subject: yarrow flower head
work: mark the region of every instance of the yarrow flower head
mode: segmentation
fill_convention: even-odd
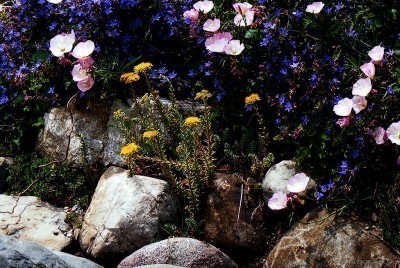
[[[389,126],[386,132],[389,140],[393,143],[400,145],[400,120],[399,122],[393,123]]]
[[[64,55],[64,53],[67,53],[71,51],[75,42],[75,34],[73,30],[72,30],[70,34],[60,34],[56,36],[50,40],[50,45],[49,49],[55,57],[60,57]]]
[[[78,43],[72,52],[72,54],[75,58],[80,59],[87,57],[92,54],[95,48],[95,45],[93,41],[89,40],[86,40],[88,41]]]
[[[382,60],[384,55],[384,48],[380,46],[376,46],[371,50],[370,50],[368,54],[373,61],[378,62]]]
[[[350,115],[351,112],[353,107],[353,102],[352,100],[348,98],[345,98],[341,100],[334,106],[333,110],[337,116],[346,116]]]
[[[367,78],[362,78],[357,81],[353,86],[352,93],[353,95],[364,96],[364,97],[368,95],[372,89],[371,79],[369,77]]]
[[[131,143],[121,148],[121,150],[120,154],[124,156],[128,156],[128,157],[133,155],[134,154],[138,153],[140,148],[136,143]]]
[[[146,131],[143,133],[143,137],[144,139],[148,139],[150,140],[152,139],[160,133],[156,130],[149,130],[151,131]]]
[[[204,89],[200,92],[196,93],[195,100],[199,100],[200,99],[204,101],[212,97],[211,93],[208,90]]]
[[[151,69],[153,67],[152,63],[148,62],[143,62],[139,64],[134,67],[134,71],[137,73],[144,73]]]
[[[184,122],[184,126],[190,127],[195,126],[197,126],[201,122],[199,118],[197,117],[190,117],[186,118]]]
[[[268,207],[272,209],[273,210],[278,210],[286,208],[288,200],[287,195],[281,191],[277,191],[279,192],[274,193],[272,197],[269,199],[268,203]]]
[[[305,190],[310,179],[305,173],[298,173],[296,174],[288,180],[287,186],[287,190],[293,193],[299,193]]]
[[[311,13],[317,14],[320,13],[320,12],[324,6],[324,3],[320,2],[315,2],[313,3],[308,5],[306,9],[306,12]]]
[[[245,105],[253,105],[255,102],[260,101],[260,98],[258,94],[254,93],[250,95],[245,98]]]
[[[137,73],[133,72],[127,72],[129,73],[125,73],[120,76],[120,80],[126,84],[127,84],[138,81],[140,78],[140,77]]]

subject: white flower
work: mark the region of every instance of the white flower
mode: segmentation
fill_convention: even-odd
[[[90,74],[89,74],[87,78],[78,82],[77,85],[79,89],[83,92],[87,91],[87,90],[91,89],[94,84],[94,81]]]
[[[365,109],[367,105],[367,101],[365,97],[363,96],[354,96],[352,99],[353,104],[353,108],[356,114],[358,114],[361,110]]]
[[[219,19],[215,19],[213,20],[209,19],[204,23],[203,28],[203,30],[211,32],[217,32],[220,27],[220,21]]]
[[[382,60],[384,55],[384,48],[380,46],[376,46],[371,50],[370,50],[368,54],[373,61],[377,61],[377,62]]]
[[[351,113],[353,106],[353,102],[352,100],[348,98],[345,98],[341,100],[334,106],[333,110],[337,116],[347,116]]]
[[[364,78],[360,79],[353,85],[352,94],[354,95],[363,96],[367,96],[372,89],[371,79],[368,77],[369,78]]]
[[[274,193],[272,197],[270,198],[268,202],[268,206],[273,210],[277,210],[284,209],[287,205],[287,203],[288,199],[286,194],[280,191]]]
[[[208,0],[204,1],[199,1],[192,6],[196,9],[196,10],[201,11],[205,14],[206,14],[214,7],[214,3],[211,1],[207,1]]]
[[[400,145],[400,120],[399,122],[393,123],[390,125],[386,132],[388,139],[393,143]]]
[[[360,65],[360,69],[364,72],[363,73],[366,75],[371,78],[373,78],[375,74],[375,65],[371,62],[367,63],[366,63],[361,66]]]
[[[73,56],[78,59],[81,59],[88,56],[93,52],[95,47],[94,42],[93,42],[89,40],[85,42],[80,42],[80,43],[76,45],[72,53]]]
[[[49,2],[55,4],[61,3],[63,1],[61,0],[46,0]]]
[[[320,12],[324,6],[325,5],[321,2],[315,2],[313,3],[308,5],[306,9],[306,12],[317,14],[320,13]]]
[[[237,3],[233,4],[233,8],[234,8],[236,12],[243,14],[245,14],[247,10],[248,10],[253,7],[252,5],[246,2],[242,2],[244,3]]]
[[[71,51],[74,43],[75,41],[75,35],[73,29],[70,34],[61,34],[57,35],[53,38],[50,41],[50,45],[49,49],[52,53],[54,56],[59,57],[63,56],[65,52],[66,53]]]
[[[71,73],[73,77],[73,80],[77,82],[84,80],[89,77],[87,71],[82,68],[81,64],[76,64],[76,66],[75,64]]]
[[[305,190],[310,179],[305,173],[299,173],[297,174],[296,174],[288,180],[287,187],[288,191],[292,192],[293,193],[299,193]]]
[[[231,40],[224,48],[224,52],[229,55],[239,55],[244,49],[244,44],[241,44],[239,40]]]
[[[242,26],[240,27],[247,26],[248,26],[252,24],[254,19],[254,11],[248,10],[247,10],[244,15],[244,18],[242,14],[238,13],[236,15],[234,19],[234,24],[237,26]]]
[[[212,52],[217,52],[221,53],[225,51],[224,50],[225,47],[233,37],[232,36],[229,32],[225,32],[221,33],[214,33],[214,35],[213,36],[206,39],[205,43],[206,49]]]
[[[385,129],[381,127],[377,127],[373,132],[372,135],[375,140],[376,143],[379,144],[383,144],[385,143],[386,133]]]

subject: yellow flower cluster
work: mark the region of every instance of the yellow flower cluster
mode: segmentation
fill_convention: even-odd
[[[114,112],[114,118],[117,119],[125,119],[126,117],[125,111],[124,113],[121,109],[118,109],[118,110]]]
[[[254,93],[250,95],[245,98],[245,105],[251,105],[255,103],[256,101],[260,101],[260,98],[258,94]]]
[[[148,131],[145,131],[143,134],[143,138],[145,139],[149,139],[149,140],[153,138],[157,135],[158,135],[159,132],[156,130],[152,130]]]
[[[140,78],[140,77],[137,73],[131,72],[127,72],[129,73],[125,73],[121,75],[120,80],[126,84],[127,84],[138,81]]]
[[[203,91],[197,93],[195,97],[195,101],[196,100],[200,99],[205,100],[209,99],[212,95],[205,89],[201,90]]]
[[[142,73],[147,71],[150,70],[153,65],[151,64],[153,63],[147,62],[143,62],[139,64],[134,67],[135,74],[136,73]]]
[[[124,156],[130,156],[136,153],[138,153],[138,152],[140,148],[137,144],[133,143],[131,143],[121,148],[121,150],[120,154]]]
[[[198,125],[201,121],[200,120],[198,117],[189,117],[185,119],[184,126],[188,126],[189,127]]]

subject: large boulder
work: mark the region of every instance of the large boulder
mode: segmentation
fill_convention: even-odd
[[[136,251],[122,261],[118,266],[118,268],[131,268],[143,265],[148,265],[161,263],[182,266],[188,268],[198,268],[202,267],[213,268],[233,268],[238,267],[237,264],[226,255],[213,246],[191,238],[171,238],[159,242],[148,245]]]
[[[316,209],[308,214],[284,236],[280,240],[274,248],[269,254],[264,265],[265,268],[280,267],[325,267],[334,268],[349,267],[353,268],[394,267],[396,263],[400,263],[400,258],[391,251],[377,236],[372,234],[365,230],[365,224],[356,220],[330,215],[326,210],[320,209]]]
[[[103,175],[98,184],[89,207],[85,215],[80,234],[80,243],[83,250],[89,255],[95,258],[103,258],[126,255],[151,242],[157,235],[161,226],[166,223],[175,223],[177,220],[177,201],[171,193],[169,185],[164,181],[148,177],[140,176],[129,177],[127,170],[116,167],[110,167]]]
[[[62,250],[72,242],[70,238],[72,231],[69,225],[65,223],[64,219],[66,214],[62,209],[54,207],[41,201],[37,197],[29,196],[25,196],[17,197],[4,195],[0,195],[0,234],[6,234],[25,241],[34,242],[51,249],[58,250]]]
[[[240,201],[242,192],[241,189],[245,182],[240,178],[231,174],[216,173],[216,178],[213,183],[213,192],[207,197],[207,205],[205,209],[205,223],[204,236],[205,240],[224,248],[241,253],[246,252],[257,252],[263,250],[264,235],[264,223],[262,215],[262,206],[257,203],[253,204],[254,202],[243,193],[243,199],[238,220],[238,213],[240,205]]]
[[[0,267],[5,268],[40,268],[44,267],[65,268],[101,268],[103,267],[89,260],[61,252],[49,250],[35,243],[25,242],[4,235],[0,235]]]

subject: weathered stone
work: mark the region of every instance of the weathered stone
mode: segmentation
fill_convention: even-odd
[[[281,191],[285,193],[290,193],[287,189],[287,183],[290,178],[300,172],[296,168],[296,163],[291,160],[284,160],[279,163],[272,166],[267,172],[263,180],[262,184],[262,188],[265,192],[269,194]],[[316,187],[315,181],[311,178],[307,186],[307,189],[311,189]]]
[[[0,267],[5,268],[41,268],[45,267],[64,268],[101,268],[103,267],[89,260],[64,253],[47,249],[35,243],[25,242],[4,235],[0,235]]]
[[[70,143],[68,153],[67,161],[77,166],[81,165],[84,158],[89,162],[93,163],[101,159],[105,141],[105,135],[109,112],[105,109],[94,109],[86,112],[73,111],[73,131],[71,135]],[[47,156],[53,160],[64,160],[68,146],[68,138],[72,129],[71,116],[67,108],[54,108],[47,114],[45,114],[45,126],[39,137],[37,148],[43,155]]]
[[[5,234],[25,241],[34,242],[51,249],[61,250],[70,244],[71,240],[67,236],[68,233],[72,233],[69,225],[64,222],[65,212],[61,209],[52,206],[39,200],[37,197],[27,196],[16,197],[4,195],[0,195],[0,234]]]
[[[152,265],[137,266],[134,268],[183,268],[185,267],[172,265],[166,264],[154,264]]]
[[[257,204],[253,204],[252,200],[248,200],[243,195],[242,208],[241,206],[239,221],[237,221],[239,207],[241,195],[241,187],[245,182],[240,178],[234,175],[217,173],[216,178],[213,184],[213,192],[208,196],[207,203],[205,210],[205,219],[206,219],[204,232],[205,236],[205,240],[222,247],[238,251],[248,251],[255,252],[263,250],[263,225],[262,208],[261,204],[256,210]]]
[[[316,209],[306,215],[304,219],[294,226],[292,230],[282,237],[281,239],[270,253],[264,265],[265,268],[274,267],[322,267],[337,268],[342,267],[357,268],[396,267],[395,263],[400,263],[400,258],[393,253],[380,239],[365,230],[364,224],[355,220],[329,215],[327,211],[322,209]]]
[[[237,264],[226,255],[213,246],[197,240],[189,238],[171,238],[159,242],[148,245],[138,250],[123,260],[118,266],[118,268],[130,268],[142,265],[148,265],[162,263],[176,265],[191,268],[203,267],[212,268],[233,268],[238,267]]]
[[[174,197],[170,192],[169,185],[164,181],[148,177],[140,176],[128,177],[127,171],[121,168],[111,167],[103,174],[98,184],[90,205],[85,215],[80,235],[80,243],[83,250],[88,254],[96,258],[106,258],[112,256],[119,256],[130,253],[139,248],[151,242],[155,237],[159,231],[159,227],[166,223],[174,223],[177,219],[177,203]]]

